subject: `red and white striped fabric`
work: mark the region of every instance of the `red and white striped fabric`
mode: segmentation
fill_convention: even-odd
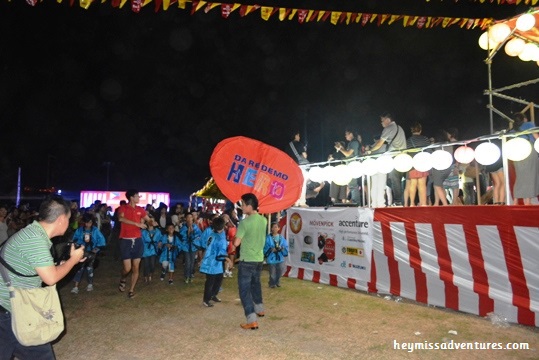
[[[367,282],[331,274],[289,266],[286,275],[316,282],[384,294],[390,294],[428,304],[483,316],[493,313],[503,316],[510,322],[533,326],[539,326],[539,206],[461,206],[457,207],[429,207],[376,209],[374,213],[373,258],[371,265],[371,279]]]

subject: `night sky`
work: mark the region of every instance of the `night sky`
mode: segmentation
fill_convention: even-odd
[[[252,137],[284,150],[293,128],[300,129],[307,143],[310,161],[325,161],[335,140],[343,140],[346,126],[359,130],[366,143],[381,132],[379,114],[390,111],[406,131],[414,120],[423,123],[424,135],[433,136],[441,128],[458,127],[462,140],[489,133],[488,98],[482,93],[487,86],[486,52],[476,44],[482,30],[465,30],[458,27],[424,29],[404,28],[401,21],[392,25],[333,24],[326,22],[300,24],[296,21],[262,20],[259,12],[241,18],[237,11],[227,19],[222,18],[219,9],[190,15],[191,4],[184,10],[173,7],[155,14],[152,3],[136,15],[129,8],[115,9],[98,1],[87,10],[47,0],[33,8],[18,0],[0,1],[0,195],[15,194],[18,166],[22,168],[23,185],[34,187],[52,186],[73,192],[105,189],[118,190],[134,187],[142,191],[169,191],[174,199],[180,199],[201,188],[209,176],[209,159],[215,145],[224,138],[240,135]],[[383,13],[461,17],[484,17],[507,18],[525,11],[527,6],[480,4],[466,1],[412,0],[372,1],[334,1],[272,2],[286,7]],[[494,88],[538,77],[539,68],[535,62],[526,63],[506,55],[503,50],[494,58],[493,71]],[[512,90],[509,95],[537,102],[537,86]],[[522,106],[496,99],[495,105],[505,112],[518,111]],[[505,122],[495,116],[495,128]]]

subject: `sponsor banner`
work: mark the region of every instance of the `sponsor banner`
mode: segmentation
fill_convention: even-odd
[[[539,251],[539,206],[461,206],[450,207],[382,208],[375,210],[372,231],[372,257],[370,278],[364,279],[359,271],[344,278],[339,267],[334,265],[329,273],[323,267],[316,268],[304,260],[313,258],[294,248],[302,254],[299,261],[291,259],[286,276],[381,294],[391,294],[423,303],[473,314],[483,317],[493,313],[511,322],[531,326],[539,326],[539,274],[537,262]],[[302,210],[292,209],[289,214],[301,216],[301,222],[288,220],[288,236],[298,242],[299,234],[315,232],[320,223],[306,221]],[[312,219],[326,219],[326,209],[313,210],[309,215]],[[291,231],[293,226],[297,234]]]
[[[114,211],[119,205],[121,200],[127,200],[125,196],[125,191],[81,191],[80,196],[80,207],[86,208],[91,206],[96,200],[100,200],[101,202],[111,206]],[[144,207],[149,204],[153,204],[156,209],[161,202],[169,206],[170,202],[170,193],[152,192],[139,192],[140,200],[138,206]]]
[[[325,210],[313,209],[293,208],[288,211],[287,224],[287,238],[289,242],[289,254],[288,259],[289,265],[317,272],[319,277],[330,273],[345,278],[354,278],[358,280],[367,281],[370,277],[372,250],[373,211],[369,209],[357,208],[332,208]]]

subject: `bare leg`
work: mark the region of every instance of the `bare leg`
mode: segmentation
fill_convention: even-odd
[[[417,179],[417,188],[419,195],[419,205],[422,206],[427,206],[427,184],[426,186],[427,181],[427,177],[425,177]]]
[[[448,204],[445,191],[443,187],[434,185],[434,189],[435,193],[435,198],[436,196],[437,200],[435,200],[435,205],[439,205],[438,204],[441,200],[442,205],[447,206]]]
[[[409,188],[409,195],[410,205],[411,207],[415,207],[415,201],[417,190],[417,185],[418,187],[417,181],[419,180],[415,179],[411,179],[406,181],[410,183]]]
[[[130,292],[134,292],[135,286],[138,280],[139,274],[140,263],[141,259],[139,258],[137,259],[133,259],[131,260],[132,266],[131,281]]]

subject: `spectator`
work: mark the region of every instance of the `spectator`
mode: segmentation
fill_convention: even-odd
[[[79,268],[75,275],[74,280],[75,284],[70,293],[78,294],[79,290],[79,285],[83,275],[86,271],[87,281],[87,291],[93,291],[94,265],[97,254],[100,250],[100,248],[106,246],[105,237],[94,224],[93,217],[91,214],[87,213],[82,218],[82,226],[76,230],[73,236],[73,242],[79,245],[83,245],[85,250],[84,255],[86,259],[79,267]]]

